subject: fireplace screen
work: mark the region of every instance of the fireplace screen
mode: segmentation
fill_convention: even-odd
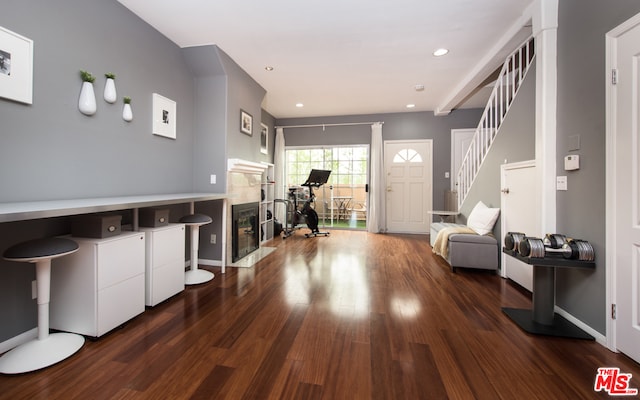
[[[259,248],[259,202],[248,203],[237,205],[232,205],[232,263],[240,259]]]

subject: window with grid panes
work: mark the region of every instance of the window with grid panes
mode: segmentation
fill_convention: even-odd
[[[366,185],[367,179],[368,146],[346,146],[344,147],[316,148],[290,148],[286,150],[286,158],[287,162],[286,169],[287,186],[295,186],[304,183],[308,177],[311,169],[323,169],[332,171],[327,185],[334,186],[347,187],[355,185]]]

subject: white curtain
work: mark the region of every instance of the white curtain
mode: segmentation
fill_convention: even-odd
[[[385,199],[386,195],[383,165],[382,123],[379,122],[372,125],[371,155],[370,164],[369,205],[369,214],[367,218],[367,231],[371,233],[377,233],[386,231],[386,208]]]
[[[283,129],[280,127],[276,129],[276,133],[274,153],[274,163],[275,199],[286,199],[285,194],[285,173],[284,175],[285,167],[285,145]],[[286,211],[284,204],[280,203],[276,203],[274,206],[274,217],[284,225],[285,221]]]

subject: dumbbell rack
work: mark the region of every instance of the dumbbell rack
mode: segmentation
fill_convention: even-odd
[[[503,307],[502,311],[521,328],[525,331],[532,334],[582,339],[594,340],[594,337],[588,334],[563,317],[554,312],[555,301],[555,268],[578,268],[595,269],[595,262],[566,259],[558,254],[547,255],[543,258],[523,257],[515,251],[503,248],[504,253],[525,263],[533,266],[533,309],[520,309]]]

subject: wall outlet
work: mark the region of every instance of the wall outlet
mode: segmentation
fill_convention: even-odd
[[[215,174],[211,174],[210,177],[210,184],[216,184],[217,179],[215,178],[217,178]]]
[[[32,293],[32,299],[36,299],[37,297],[37,281],[35,280],[33,280],[31,285]]]
[[[217,240],[217,238],[216,234],[211,234],[210,241],[211,244],[216,244]]]
[[[446,179],[450,178],[450,173],[449,172],[445,172],[445,177]]]

